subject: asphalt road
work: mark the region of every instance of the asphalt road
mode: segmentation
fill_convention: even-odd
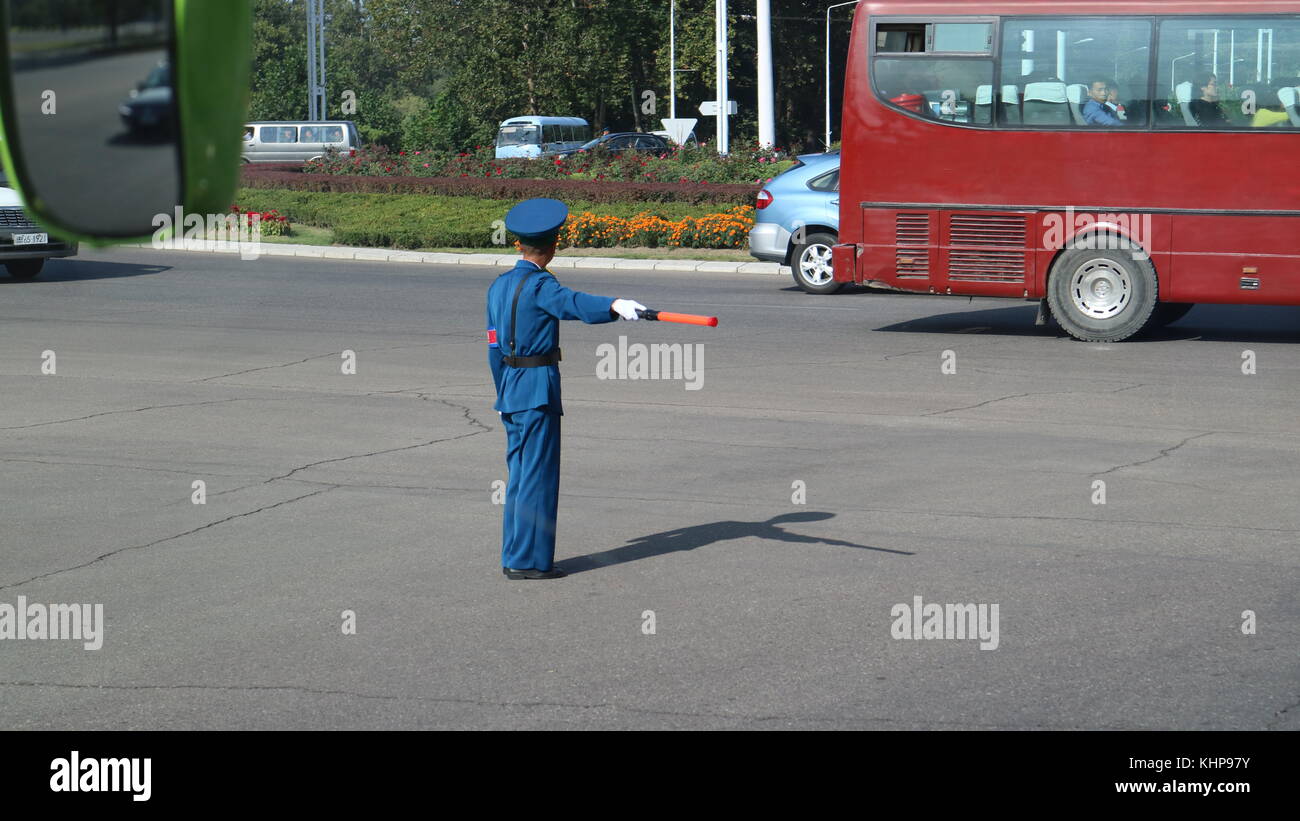
[[[106,627],[101,650],[62,640],[0,640],[0,728],[1007,728],[1300,729],[1299,504],[1300,309],[1201,307],[1146,341],[1090,346],[1033,326],[1033,304],[858,292],[815,298],[779,277],[590,271],[560,273],[569,286],[722,318],[718,329],[656,324],[564,325],[565,428],[559,559],[573,574],[556,583],[503,580],[492,482],[504,478],[504,442],[485,361],[482,300],[493,270],[117,249],[50,262],[39,282],[0,281],[0,602],[102,603]],[[599,344],[627,342],[702,344],[702,381],[597,379]],[[997,639],[894,639],[895,605],[922,603],[998,605]],[[342,351],[356,351],[357,374],[342,374]],[[206,482],[206,505],[191,503],[193,481]],[[56,374],[41,374],[43,351],[55,352]],[[1257,374],[1242,374],[1243,351],[1254,351]],[[344,634],[344,610],[355,613],[356,634]]]

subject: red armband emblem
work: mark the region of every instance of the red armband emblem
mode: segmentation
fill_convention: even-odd
[[[498,347],[497,333],[496,329],[487,329],[487,338],[489,347]]]

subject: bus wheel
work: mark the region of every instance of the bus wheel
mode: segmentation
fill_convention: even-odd
[[[1096,250],[1073,248],[1064,252],[1053,267],[1048,286],[1048,300],[1053,316],[1071,336],[1086,342],[1117,342],[1133,336],[1147,324],[1157,304],[1158,284],[1154,266],[1146,256],[1122,246],[1116,249]]]
[[[5,263],[5,266],[12,277],[19,279],[28,280],[36,278],[42,270],[45,259],[25,259],[23,260],[16,260]]]
[[[1160,302],[1154,311],[1148,324],[1148,328],[1160,328],[1174,323],[1183,318],[1195,305],[1194,303],[1182,303]]]
[[[826,233],[813,233],[806,236],[803,243],[795,246],[792,255],[792,274],[797,285],[806,292],[817,294],[831,294],[840,290],[844,284],[833,280],[832,249],[837,240],[834,235]]]

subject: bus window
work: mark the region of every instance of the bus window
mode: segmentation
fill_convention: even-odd
[[[1004,103],[1015,103],[1007,97],[1016,96],[1020,103],[998,106],[1000,124],[1067,128],[1130,127],[1146,125],[1150,107],[1148,93],[1152,23],[1139,19],[1061,19],[1040,17],[1011,20],[1004,25],[1002,36],[1002,74],[1000,86]]]
[[[989,21],[931,23],[880,23],[876,28],[876,59],[873,67],[877,93],[892,106],[927,118],[958,123],[977,122],[976,100],[981,99],[981,89],[991,87],[993,73],[992,52],[993,23]],[[970,55],[950,58],[949,54]]]
[[[529,124],[511,125],[502,126],[498,133],[497,146],[533,145],[538,144],[539,130],[537,126]]]
[[[961,123],[975,122],[975,102],[979,96],[979,87],[991,84],[993,72],[992,61],[974,61],[962,59],[925,58],[892,59],[878,58],[875,64],[875,80],[878,93],[892,106],[933,119]]]
[[[1159,126],[1177,128],[1253,128],[1274,126],[1293,129],[1284,101],[1288,96],[1285,89],[1295,87],[1300,66],[1300,18],[1202,18],[1164,22],[1160,31],[1157,85],[1158,107],[1169,112],[1157,121]]]
[[[545,144],[557,143],[563,140],[562,134],[560,132],[560,126],[556,125],[544,125],[542,141]]]

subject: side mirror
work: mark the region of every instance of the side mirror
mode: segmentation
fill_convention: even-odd
[[[31,215],[61,235],[89,241],[150,236],[164,214],[170,223],[178,206],[187,214],[225,213],[234,195],[241,148],[237,134],[245,121],[251,48],[251,0],[0,0],[0,122],[4,127],[3,160],[11,184],[19,190]]]

